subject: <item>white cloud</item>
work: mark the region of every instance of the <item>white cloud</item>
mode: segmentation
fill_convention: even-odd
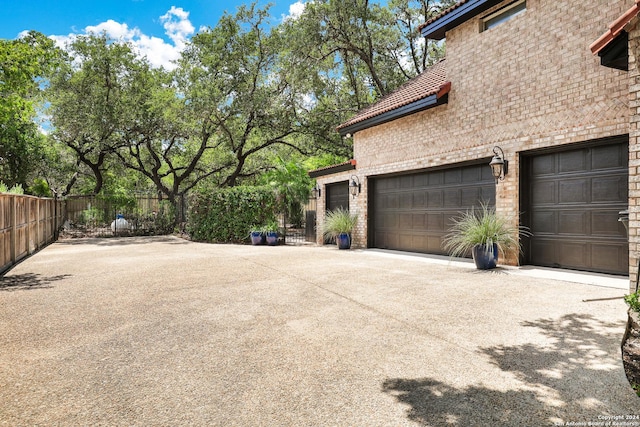
[[[297,19],[301,16],[304,11],[305,7],[305,5],[304,1],[300,0],[298,0],[298,1],[292,4],[290,4],[289,9],[289,15],[283,16],[283,21],[290,19],[296,20]]]
[[[86,34],[91,33],[100,34],[104,32],[110,37],[119,40],[132,40],[140,35],[140,30],[136,28],[130,30],[126,23],[122,24],[110,19],[107,21],[94,26],[87,26],[84,30]]]
[[[138,27],[131,28],[125,23],[120,23],[110,19],[95,26],[88,26],[79,34],[97,34],[104,33],[109,37],[119,41],[130,43],[138,54],[147,58],[153,67],[163,67],[169,70],[176,68],[173,62],[178,59],[190,36],[194,34],[195,30],[189,19],[189,13],[181,8],[173,6],[167,13],[159,17],[165,31],[171,42],[166,41],[159,37],[145,35]],[[73,33],[65,36],[57,35],[50,36],[59,46],[63,47],[78,35]]]
[[[168,44],[162,39],[158,37],[150,37],[143,34],[137,39],[132,41],[134,48],[141,56],[145,56],[153,67],[163,67],[166,69],[171,70],[175,68],[176,66],[174,62],[180,57],[180,53],[184,47],[184,45],[179,47],[175,45]]]
[[[181,50],[184,48],[189,36],[195,32],[195,29],[188,18],[189,12],[184,11],[183,9],[172,6],[170,10],[164,15],[160,17],[160,19],[166,31],[165,32],[174,43],[175,47]]]

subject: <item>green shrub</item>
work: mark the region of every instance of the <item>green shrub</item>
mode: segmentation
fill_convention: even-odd
[[[268,221],[263,225],[262,229],[264,234],[269,233],[278,232],[279,230],[279,226],[278,222],[274,219]]]
[[[131,193],[129,193],[122,189],[118,189],[119,191],[113,193],[107,194],[98,194],[96,198],[98,201],[102,201],[104,205],[109,207],[110,210],[116,210],[128,212],[134,210],[137,206],[137,201],[135,195]]]
[[[137,234],[150,235],[165,235],[180,231],[176,227],[176,208],[167,199],[159,202],[158,211],[144,212],[138,207],[135,214],[130,216],[134,224],[138,226]]]
[[[90,226],[88,225],[94,226],[105,222],[104,211],[100,209],[94,207],[90,207],[82,211],[77,219],[77,223],[81,225]]]
[[[12,187],[10,188],[5,184],[1,181],[0,182],[0,193],[4,193],[22,195],[24,194],[24,190],[21,184],[16,184]]]
[[[637,396],[640,397],[640,384],[634,384],[633,383],[632,388],[636,393]]]
[[[630,309],[639,313],[640,313],[640,292],[636,292],[625,296],[624,299],[627,304],[630,308]]]
[[[211,191],[201,191],[192,196],[188,215],[187,228],[193,240],[221,243],[233,243],[246,242],[250,231],[257,224],[267,224],[276,220],[276,202],[273,190],[268,187],[254,187],[240,186],[231,188],[218,189]]]
[[[36,178],[31,186],[28,187],[28,192],[33,195],[41,197],[51,197],[52,193],[47,182],[41,178]]]

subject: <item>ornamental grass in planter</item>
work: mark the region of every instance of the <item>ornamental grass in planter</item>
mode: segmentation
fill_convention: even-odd
[[[352,214],[346,209],[342,208],[338,208],[334,210],[326,213],[323,225],[323,235],[327,238],[335,238],[338,245],[339,249],[349,249],[351,244],[351,234],[357,223],[357,214]]]
[[[444,249],[453,257],[463,257],[471,253],[478,269],[490,269],[496,267],[499,253],[504,257],[507,252],[517,250],[518,254],[522,250],[518,235],[530,236],[531,234],[526,227],[518,227],[513,225],[513,218],[497,214],[495,208],[490,206],[486,203],[482,203],[479,208],[473,208],[452,219],[453,224],[444,238]]]

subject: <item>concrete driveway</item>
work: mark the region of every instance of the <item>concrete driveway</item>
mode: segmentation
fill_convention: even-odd
[[[604,425],[615,417],[640,416],[640,399],[631,391],[622,368],[620,348],[627,308],[619,297],[625,294],[626,280],[586,275],[596,286],[535,276],[538,270],[508,268],[479,273],[468,264],[372,251],[339,251],[333,247],[262,247],[202,244],[168,237],[154,238],[74,240],[55,243],[13,268],[0,282],[0,426],[60,425],[149,426],[444,426],[534,426],[597,423]]]

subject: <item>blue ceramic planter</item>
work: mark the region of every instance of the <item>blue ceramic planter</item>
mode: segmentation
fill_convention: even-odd
[[[350,249],[351,241],[350,235],[346,233],[342,233],[336,237],[336,242],[338,246],[339,249]]]
[[[252,245],[261,245],[265,244],[266,239],[265,235],[261,232],[251,232],[251,241]]]
[[[267,245],[272,246],[274,246],[278,244],[278,233],[276,232],[267,232],[266,235],[266,239]]]
[[[492,247],[485,245],[476,245],[472,250],[472,256],[476,265],[477,269],[484,270],[492,269],[497,266],[498,256],[498,245],[494,243]]]

